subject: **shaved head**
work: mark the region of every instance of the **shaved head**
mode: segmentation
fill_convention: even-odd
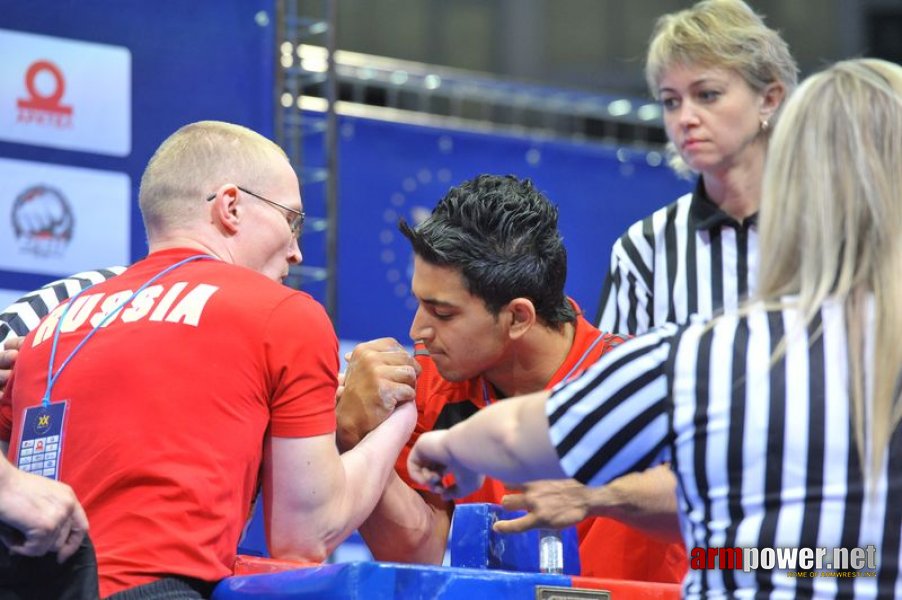
[[[201,121],[184,126],[167,138],[155,152],[142,176],[139,197],[139,204],[149,238],[194,221],[204,214],[204,199],[226,182],[255,188],[260,183],[273,177],[276,170],[283,165],[279,161],[289,162],[286,155],[275,143],[246,127],[218,121]]]

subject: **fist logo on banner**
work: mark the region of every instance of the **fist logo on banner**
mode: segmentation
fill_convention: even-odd
[[[0,271],[49,274],[58,277],[92,268],[96,265],[117,264],[130,261],[131,183],[128,175],[115,172],[11,159],[0,157],[0,242]],[[76,103],[76,111],[82,105]],[[81,127],[80,122],[72,127]]]
[[[61,103],[65,90],[65,79],[62,72],[58,66],[49,60],[39,60],[32,63],[25,74],[24,82],[29,97],[17,99],[18,113],[17,122],[22,123],[34,123],[40,125],[46,124],[59,128],[67,128],[72,126],[72,106]]]
[[[16,197],[12,207],[12,219],[14,234],[21,250],[41,257],[60,256],[73,238],[74,226],[74,215],[69,203],[61,192],[45,185],[37,185],[28,188]]]

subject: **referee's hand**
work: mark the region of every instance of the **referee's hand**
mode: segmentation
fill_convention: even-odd
[[[18,356],[18,351],[25,339],[21,337],[16,337],[8,339],[4,344],[3,350],[0,350],[0,391],[2,391],[10,377],[12,368]]]
[[[41,556],[49,552],[55,552],[59,563],[64,562],[78,549],[88,530],[87,518],[73,491],[69,486],[44,477],[30,474],[15,468],[3,459],[4,464],[0,468],[0,521],[13,529],[4,528],[0,534],[0,541],[15,553],[27,556]]]
[[[576,524],[590,515],[591,493],[589,488],[572,479],[562,480],[543,480],[526,483],[520,486],[505,485],[509,489],[520,492],[506,495],[502,498],[502,505],[506,510],[513,511],[523,510],[527,511],[526,515],[517,518],[496,521],[493,525],[493,530],[499,533],[517,533],[537,528],[562,529]]]

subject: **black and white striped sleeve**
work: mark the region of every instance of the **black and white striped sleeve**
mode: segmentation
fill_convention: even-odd
[[[115,266],[104,269],[84,272],[52,282],[37,290],[27,293],[0,313],[0,345],[10,338],[23,336],[37,326],[41,319],[62,302],[82,290],[122,273],[126,267]]]
[[[646,219],[632,225],[629,229],[612,247],[610,268],[605,278],[599,310],[599,330],[634,335],[645,332],[653,326],[653,301],[654,282],[653,278],[654,250],[652,243],[655,234],[649,230],[651,219]]]
[[[564,471],[579,481],[591,485],[602,485],[628,472],[642,470],[669,459],[669,389],[668,364],[677,326],[668,324],[648,334],[628,340],[604,356],[580,378],[555,389],[546,406],[552,442],[556,448]]]

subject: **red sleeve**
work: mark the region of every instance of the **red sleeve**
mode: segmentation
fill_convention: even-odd
[[[274,310],[267,325],[265,336],[266,357],[271,385],[271,434],[276,437],[310,437],[336,431],[335,400],[338,368],[338,343],[334,329],[323,307],[306,294],[297,293],[291,295]]]

